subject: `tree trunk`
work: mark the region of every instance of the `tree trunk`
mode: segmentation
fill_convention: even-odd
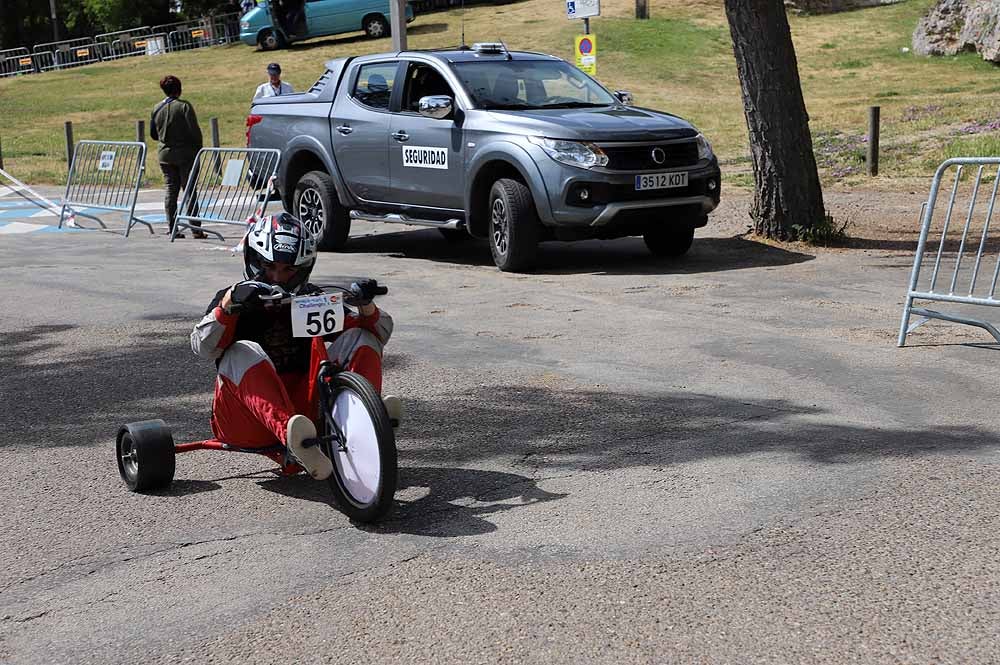
[[[793,224],[807,228],[824,220],[825,211],[791,35],[783,0],[724,0],[743,97],[755,178],[755,196],[750,212],[756,233],[769,238],[786,239],[799,235],[792,230]]]

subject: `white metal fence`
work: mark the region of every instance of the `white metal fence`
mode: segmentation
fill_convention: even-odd
[[[153,232],[152,224],[135,216],[135,208],[139,189],[145,170],[146,144],[138,142],[97,141],[80,141],[76,145],[60,214],[59,225],[61,229],[68,217],[83,216],[97,221],[103,229],[108,227],[101,219],[84,211],[90,209],[125,212],[128,216],[125,234],[127,238],[134,224],[143,223]]]
[[[247,218],[256,213],[261,215],[266,208],[270,181],[276,173],[281,154],[277,149],[203,148],[198,153],[180,204],[171,236],[171,241],[185,228],[196,228],[224,240],[222,232],[203,225],[209,224],[236,225],[245,230]]]
[[[993,226],[993,219],[1000,180],[1000,158],[955,158],[943,162],[935,174],[927,202],[922,206],[920,235],[903,312],[897,346],[904,346],[908,334],[932,318],[984,328],[1000,343],[1000,331],[991,323],[969,314],[967,306],[1000,306],[996,293],[1000,271],[1000,231]],[[944,312],[930,309],[914,301],[934,301],[958,307],[963,311]],[[950,196],[943,206],[937,204],[945,177],[952,178]],[[910,322],[912,316],[920,317],[914,323]]]

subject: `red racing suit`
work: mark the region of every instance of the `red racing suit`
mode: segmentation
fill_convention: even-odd
[[[229,287],[216,293],[203,318],[195,326],[190,337],[192,350],[200,357],[215,360],[218,372],[214,394],[211,423],[214,436],[221,441],[242,447],[256,448],[285,443],[287,421],[295,414],[303,414],[315,420],[317,407],[315,395],[310,393],[310,374],[317,372],[319,362],[312,354],[313,347],[322,344],[330,361],[363,376],[381,393],[382,373],[382,351],[392,332],[392,317],[378,308],[368,317],[347,309],[343,331],[320,338],[295,338],[292,331],[290,305],[227,314],[219,305]],[[319,293],[319,289],[309,284],[300,291],[304,294]]]

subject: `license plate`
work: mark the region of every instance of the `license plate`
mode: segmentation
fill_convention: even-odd
[[[659,189],[685,187],[688,185],[688,172],[672,172],[670,173],[659,173],[640,175],[635,176],[635,188],[637,191]]]

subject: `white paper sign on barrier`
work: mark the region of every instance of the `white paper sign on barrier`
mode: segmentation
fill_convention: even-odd
[[[114,163],[116,154],[115,151],[101,151],[98,167],[98,171],[109,171],[113,170]]]
[[[243,172],[244,160],[231,159],[227,161],[225,172],[223,173],[222,185],[234,187],[239,186],[242,173]]]

